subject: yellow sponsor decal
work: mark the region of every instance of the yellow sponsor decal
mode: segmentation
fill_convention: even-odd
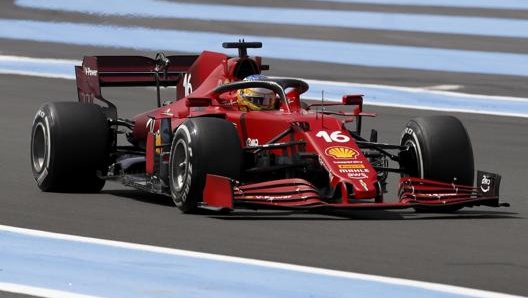
[[[362,169],[366,167],[362,164],[338,164],[338,168],[341,169]]]
[[[334,147],[330,147],[325,150],[325,154],[329,156],[331,156],[337,159],[354,159],[359,153],[354,149],[348,147],[340,146],[336,146]]]
[[[359,181],[361,185],[362,185],[366,192],[367,190],[368,192],[368,185],[363,181],[365,180],[361,179]]]

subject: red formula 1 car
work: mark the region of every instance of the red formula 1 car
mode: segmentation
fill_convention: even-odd
[[[166,56],[160,53],[154,59],[138,56],[86,56],[81,66],[75,66],[79,102],[58,102],[44,104],[36,113],[31,134],[31,165],[38,187],[44,191],[94,192],[100,190],[107,179],[119,180],[126,185],[148,192],[169,195],[183,212],[192,212],[200,208],[231,210],[236,208],[327,209],[351,208],[362,209],[387,209],[410,208],[427,211],[451,212],[467,206],[485,205],[495,207],[508,205],[498,201],[500,175],[478,171],[475,185],[473,154],[470,140],[462,122],[451,116],[424,117],[410,120],[403,130],[400,144],[377,143],[377,133],[373,130],[368,140],[361,135],[362,116],[375,116],[364,112],[362,95],[344,95],[341,103],[305,103],[300,97],[310,86],[303,80],[287,78],[268,78],[261,74],[270,67],[261,63],[261,58],[247,56],[247,49],[261,47],[261,42],[242,42],[223,43],[224,48],[238,48],[238,56],[230,57],[221,53],[205,51],[198,55]],[[102,96],[101,86],[156,86],[158,106],[131,119],[120,119],[116,106]],[[400,176],[398,201],[384,201],[387,176],[391,171]],[[161,103],[160,87],[177,86],[174,101]],[[336,105],[348,107],[349,112],[337,112],[330,108]],[[119,135],[125,135],[129,145],[120,145]],[[389,167],[389,160],[397,162],[397,167]]]

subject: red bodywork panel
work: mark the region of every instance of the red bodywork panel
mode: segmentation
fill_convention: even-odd
[[[379,185],[378,174],[360,148],[351,132],[344,128],[344,123],[355,122],[359,132],[361,117],[376,115],[364,113],[362,95],[344,95],[342,103],[330,103],[325,106],[338,105],[352,106],[352,112],[314,112],[309,110],[322,104],[314,104],[306,108],[301,107],[300,96],[305,90],[294,89],[283,91],[285,96],[279,110],[243,112],[238,108],[233,91],[222,93],[215,91],[217,87],[240,81],[248,75],[260,73],[268,67],[261,64],[261,57],[229,57],[224,54],[206,51],[198,55],[161,56],[157,59],[135,56],[90,56],[84,58],[82,66],[76,66],[76,71],[79,101],[91,103],[96,99],[105,102],[109,107],[109,118],[117,118],[117,110],[102,96],[101,87],[110,86],[176,86],[174,101],[136,116],[130,138],[146,150],[146,173],[153,176],[156,171],[155,156],[171,145],[160,143],[159,130],[161,119],[170,119],[170,126],[173,131],[186,119],[192,117],[217,117],[226,119],[235,125],[242,145],[247,150],[268,144],[278,146],[269,150],[274,152],[302,150],[302,154],[311,156],[312,162],[325,170],[328,178],[328,188],[325,193],[318,187],[304,179],[282,177],[263,182],[235,181],[228,177],[207,175],[202,208],[232,209],[238,206],[261,208],[337,208],[380,209],[458,205],[463,206],[483,205],[498,206],[498,193],[482,194],[476,188],[442,183],[414,178],[401,178],[400,183],[400,200],[396,203],[385,203]],[[289,142],[298,142],[298,145],[280,146]]]

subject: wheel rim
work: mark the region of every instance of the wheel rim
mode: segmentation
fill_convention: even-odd
[[[186,183],[190,168],[189,165],[189,158],[188,147],[184,140],[180,139],[175,145],[174,156],[173,154],[172,171],[171,175],[172,177],[172,183],[176,192],[181,191]]]
[[[405,146],[409,146],[409,147],[412,152],[413,162],[415,163],[416,167],[413,174],[414,174],[420,178],[424,178],[424,174],[423,161],[421,153],[421,148],[417,144],[414,139],[408,139],[404,144]]]
[[[34,130],[32,138],[31,155],[32,162],[34,170],[39,173],[43,170],[43,168],[47,165],[49,152],[49,137],[47,131],[42,123],[37,123]]]

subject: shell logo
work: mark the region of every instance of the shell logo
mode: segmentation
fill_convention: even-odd
[[[331,156],[337,159],[354,159],[359,153],[355,150],[351,148],[347,147],[338,146],[334,147],[330,147],[325,150],[325,154],[329,156]]]

